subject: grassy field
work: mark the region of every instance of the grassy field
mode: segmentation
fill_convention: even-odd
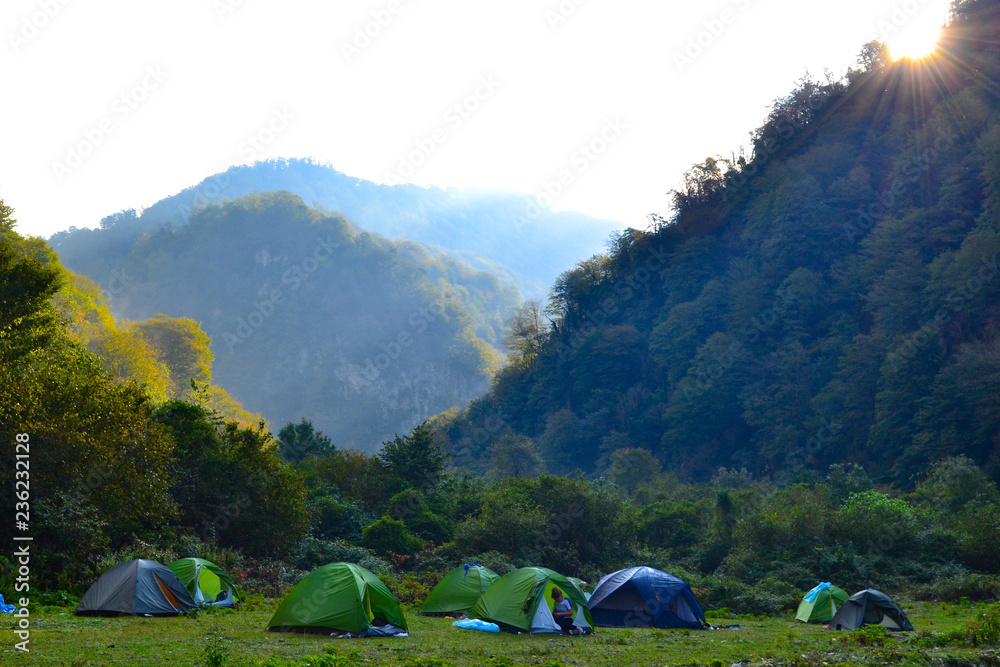
[[[1000,665],[997,648],[953,638],[983,610],[983,606],[914,604],[904,606],[918,632],[884,636],[874,633],[836,633],[793,621],[792,617],[712,619],[715,624],[740,624],[740,629],[701,631],[629,629],[601,629],[594,635],[580,638],[548,635],[489,634],[455,629],[450,620],[420,617],[408,610],[411,637],[402,639],[340,640],[327,637],[269,633],[264,630],[277,602],[255,599],[239,611],[213,610],[187,618],[77,618],[71,608],[44,607],[32,616],[30,654],[14,653],[15,636],[9,630],[0,649],[0,664],[89,666],[94,665],[245,665],[292,666],[387,665],[417,667],[447,667],[451,665],[534,666],[723,665],[750,659],[752,665]],[[13,623],[3,619],[4,626],[13,628]]]

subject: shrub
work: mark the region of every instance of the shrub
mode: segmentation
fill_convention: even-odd
[[[423,542],[411,533],[402,522],[386,516],[367,527],[363,530],[361,543],[365,548],[370,549],[379,555],[384,555],[390,552],[397,554],[413,555],[423,548]]]
[[[384,560],[376,556],[371,550],[342,540],[328,541],[322,540],[309,536],[300,541],[296,546],[290,559],[297,568],[308,571],[333,562],[345,562],[358,564],[378,575],[389,571],[389,564]]]

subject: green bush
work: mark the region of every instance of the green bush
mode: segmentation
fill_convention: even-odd
[[[361,543],[365,548],[370,549],[378,555],[385,555],[391,552],[396,554],[411,555],[421,550],[424,546],[422,541],[411,533],[402,522],[386,516],[367,527],[363,530]]]
[[[346,562],[358,564],[377,574],[388,572],[390,568],[389,563],[378,557],[370,550],[343,540],[327,541],[308,536],[297,544],[290,559],[294,566],[302,570],[310,571],[318,567],[335,562]]]
[[[967,639],[975,646],[984,645],[995,645],[1000,644],[1000,604],[992,604],[976,614],[974,620],[969,622],[966,632]]]

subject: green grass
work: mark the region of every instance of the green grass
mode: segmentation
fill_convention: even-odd
[[[409,610],[411,637],[403,639],[341,640],[327,637],[268,633],[264,630],[277,602],[257,599],[239,611],[213,610],[194,617],[162,618],[77,618],[69,607],[45,607],[32,614],[31,654],[13,653],[14,633],[6,631],[0,651],[0,664],[89,666],[109,664],[132,665],[201,665],[239,667],[246,665],[386,665],[420,667],[442,667],[472,665],[488,667],[536,666],[550,663],[577,666],[680,665],[723,665],[750,659],[754,665],[861,665],[1000,664],[997,647],[976,646],[956,638],[982,607],[920,604],[905,607],[918,632],[883,636],[879,633],[836,633],[800,623],[788,616],[747,619],[713,619],[716,624],[740,624],[740,630],[697,631],[632,629],[603,629],[588,637],[494,634],[460,630],[451,626],[451,620],[421,617]],[[308,656],[323,656],[323,661],[307,661]],[[7,619],[0,619],[5,627],[14,627]]]

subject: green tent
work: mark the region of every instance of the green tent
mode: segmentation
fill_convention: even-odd
[[[501,577],[489,568],[476,564],[468,565],[454,569],[447,575],[431,590],[421,608],[421,615],[468,614],[482,594]]]
[[[821,583],[805,594],[797,610],[796,619],[805,622],[827,622],[831,620],[839,608],[850,597],[845,591],[829,583]]]
[[[221,568],[209,561],[197,558],[185,558],[170,563],[167,567],[176,574],[197,604],[232,607],[241,600],[240,593],[232,580]]]
[[[407,629],[406,620],[395,597],[377,576],[359,565],[348,563],[333,563],[316,569],[290,590],[282,601],[269,623],[269,631],[300,632],[328,632],[337,631],[361,634],[372,629],[374,620],[378,619],[403,631]]]
[[[593,627],[585,595],[569,579],[549,569],[529,567],[520,569],[503,576],[484,592],[475,605],[470,616],[497,624],[503,628],[534,633],[549,632],[562,632],[552,615],[554,604],[550,593],[557,587],[570,600],[576,611],[573,623],[587,630]]]

